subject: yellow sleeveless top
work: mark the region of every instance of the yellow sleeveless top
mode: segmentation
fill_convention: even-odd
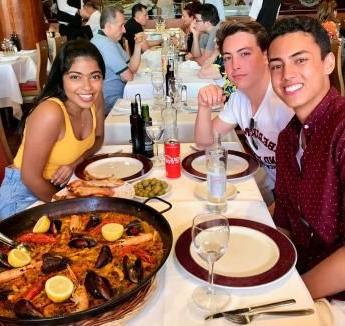
[[[60,100],[56,98],[50,98],[47,100],[57,103],[60,107],[64,115],[65,125],[65,134],[63,138],[55,143],[52,149],[43,172],[43,178],[49,181],[57,169],[62,165],[67,165],[72,163],[78,159],[86,151],[92,147],[95,141],[96,118],[95,105],[91,105],[91,110],[93,122],[92,130],[89,136],[83,140],[79,140],[75,137],[69,116],[66,110],[64,103]],[[24,131],[24,136],[22,142],[14,159],[13,163],[16,168],[20,169],[22,164],[25,139],[25,129]]]

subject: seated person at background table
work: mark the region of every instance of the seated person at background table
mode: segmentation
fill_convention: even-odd
[[[297,113],[279,136],[276,156],[277,162],[276,197],[274,219],[276,225],[288,231],[297,249],[298,255],[297,268],[313,298],[330,296],[345,290],[345,249],[344,245],[345,227],[345,98],[340,96],[336,89],[330,86],[329,76],[334,68],[335,59],[330,46],[330,41],[327,33],[316,19],[309,17],[292,17],[277,21],[272,30],[272,40],[268,51],[272,82],[274,89],[280,98]]]
[[[126,31],[124,35],[128,41],[130,53],[132,55],[134,51],[136,34],[143,33],[144,27],[149,19],[146,6],[140,3],[137,3],[132,8],[132,17],[125,24],[125,29]],[[155,46],[161,44],[161,40],[152,41],[146,40],[141,44],[141,50],[144,51],[150,47]]]
[[[251,6],[249,14],[249,16],[251,19],[256,21],[266,28],[266,29],[269,33],[278,16],[281,5],[282,0],[253,0]]]
[[[183,31],[186,35],[187,40],[186,43],[186,48],[187,52],[191,52],[193,41],[193,34],[191,31],[191,25],[195,18],[195,14],[200,11],[201,7],[201,3],[198,0],[187,3],[182,10],[182,14],[181,21],[182,25],[181,27]]]
[[[191,52],[193,58],[200,66],[216,51],[216,33],[220,26],[219,22],[220,22],[217,10],[215,6],[211,4],[203,4],[200,9],[200,11],[195,14],[195,19],[191,25],[191,30],[193,34],[193,42]]]
[[[105,113],[108,114],[118,98],[123,98],[123,90],[126,82],[132,80],[139,67],[141,58],[141,47],[144,41],[144,38],[136,38],[136,41],[133,55],[129,58],[119,42],[125,32],[125,28],[124,26],[125,20],[122,7],[110,6],[103,9],[100,21],[101,28],[91,41],[96,46],[103,56],[106,68],[106,73],[103,87],[103,91],[105,103]]]
[[[88,41],[82,39],[65,43],[53,62],[46,85],[37,99],[37,105],[27,119],[22,142],[11,167],[6,168],[4,180],[0,188],[0,220],[24,209],[38,200],[49,202],[57,191],[68,182],[74,171],[76,165],[99,150],[103,142],[104,120],[102,86],[105,73],[105,66],[101,55],[95,46]]]
[[[337,2],[334,0],[325,0],[318,6],[317,18],[322,25],[326,30],[328,33],[330,38],[334,40],[337,40],[339,34],[337,26],[338,21],[336,17],[337,15]]]
[[[98,9],[98,7],[94,0],[94,1],[87,1],[81,9],[80,12],[81,17],[86,21],[84,26],[90,26],[93,36],[97,34],[97,33],[100,28],[100,17],[101,13]]]
[[[80,10],[83,4],[83,0],[57,0],[56,4],[57,6],[57,19],[59,23],[59,32],[62,36],[66,36],[68,40],[76,39],[82,37],[80,38],[84,38],[91,39],[92,35],[91,29],[88,27],[82,26],[82,20],[80,14]]]
[[[199,91],[198,100],[198,111],[195,130],[195,140],[198,146],[205,147],[212,144],[214,131],[224,135],[233,129],[238,124],[245,134],[248,144],[264,167],[256,176],[259,187],[268,206],[274,201],[273,193],[275,182],[275,150],[279,133],[288,123],[294,115],[293,111],[284,104],[273,91],[271,84],[267,57],[268,35],[263,26],[255,21],[231,24],[227,23],[223,25],[217,34],[218,45],[223,57],[226,72],[228,77],[235,85],[237,89],[230,97],[223,110],[217,118],[211,119],[212,107],[222,105],[225,99],[223,89],[215,85],[206,86]]]

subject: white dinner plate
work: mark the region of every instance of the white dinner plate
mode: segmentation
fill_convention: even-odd
[[[75,170],[75,175],[79,178],[84,180],[93,179],[104,179],[113,177],[127,181],[131,180],[132,181],[143,177],[151,170],[153,165],[151,160],[140,154],[122,153],[111,153],[109,154],[104,154],[96,155],[87,159],[77,166]]]
[[[227,252],[214,264],[214,282],[216,285],[223,286],[230,288],[255,288],[265,286],[279,280],[288,275],[295,265],[297,258],[296,250],[291,241],[284,235],[275,229],[264,224],[249,220],[229,218],[230,232],[230,238]],[[194,276],[205,281],[207,280],[207,265],[196,252],[192,243],[191,232],[191,227],[180,235],[176,243],[175,250],[176,256],[178,261],[185,270]]]

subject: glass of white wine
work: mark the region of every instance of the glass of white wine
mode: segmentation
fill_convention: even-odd
[[[163,121],[153,121],[155,122],[146,123],[145,126],[146,132],[149,138],[153,141],[154,149],[154,155],[153,159],[152,159],[155,166],[159,166],[164,164],[163,163],[159,155],[158,142],[162,136],[164,131],[164,126]]]
[[[192,228],[192,239],[194,248],[199,256],[208,263],[208,285],[206,286],[196,288],[193,293],[192,298],[196,305],[201,308],[210,312],[219,311],[229,302],[230,298],[229,294],[221,289],[214,287],[213,276],[214,263],[224,255],[228,247],[230,235],[230,229],[228,219],[226,216],[219,214],[206,214],[200,214],[194,217]]]

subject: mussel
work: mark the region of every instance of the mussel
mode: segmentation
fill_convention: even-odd
[[[85,230],[87,230],[96,226],[100,224],[101,222],[101,218],[97,215],[93,215],[95,214],[91,215],[86,225]]]
[[[110,283],[108,279],[99,275],[93,271],[88,271],[86,275],[84,284],[88,292],[95,298],[109,300],[115,295],[117,291],[112,288]]]
[[[131,222],[125,227],[126,231],[126,234],[130,236],[135,236],[142,232],[142,228],[141,221],[137,220],[135,220]]]
[[[53,234],[57,234],[60,233],[62,225],[62,221],[57,219],[53,219],[50,225],[49,232]]]
[[[105,245],[103,245],[98,256],[95,266],[96,268],[100,268],[112,261],[113,257],[109,246]]]
[[[11,269],[12,267],[8,262],[7,255],[5,254],[0,254],[0,268]]]
[[[17,317],[22,318],[30,319],[34,319],[43,317],[43,316],[35,307],[30,301],[24,299],[20,299],[20,300],[16,302],[13,309]]]
[[[96,240],[90,237],[84,236],[77,236],[79,237],[75,237],[69,241],[68,246],[74,248],[80,248],[78,249],[85,248],[90,248],[96,246],[97,242]]]
[[[42,266],[41,269],[44,274],[48,274],[54,272],[60,271],[66,268],[70,260],[62,255],[50,253],[47,253],[42,256],[43,260]]]
[[[127,279],[134,283],[139,283],[142,281],[143,277],[143,268],[142,261],[139,257],[134,260],[130,259],[127,255],[123,257],[123,264],[125,276]]]

